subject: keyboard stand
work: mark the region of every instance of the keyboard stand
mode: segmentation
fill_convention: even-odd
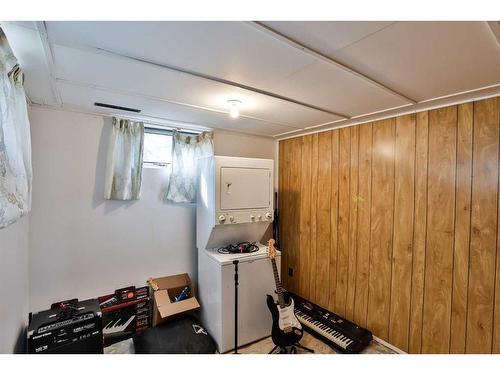
[[[278,347],[277,345],[267,354],[296,354],[297,350],[297,348],[299,348],[306,351],[310,353],[314,353],[314,350],[301,345],[297,343],[288,347]]]

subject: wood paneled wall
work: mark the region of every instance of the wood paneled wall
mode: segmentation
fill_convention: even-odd
[[[500,353],[500,286],[499,173],[500,97],[432,110],[285,140],[279,142],[279,203],[283,282],[286,288],[371,330],[378,336],[403,350],[414,353]]]

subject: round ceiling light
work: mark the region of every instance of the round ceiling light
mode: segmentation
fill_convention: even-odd
[[[230,110],[229,113],[232,118],[238,118],[240,113],[239,108],[242,102],[239,100],[228,100],[227,102],[229,106]]]

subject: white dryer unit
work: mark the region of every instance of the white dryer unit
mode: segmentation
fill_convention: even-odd
[[[215,156],[200,160],[199,185],[197,203],[198,287],[202,321],[216,341],[219,351],[224,353],[234,348],[234,259],[239,259],[239,296],[238,303],[239,323],[238,346],[244,345],[270,335],[272,320],[266,304],[266,294],[274,294],[275,287],[271,264],[267,254],[267,247],[259,243],[259,251],[249,254],[221,254],[216,250],[220,247],[245,241],[260,242],[273,220],[273,160]]]
[[[210,249],[229,244],[244,241],[259,241],[273,220],[273,172],[274,160],[218,156],[200,159],[199,180],[199,186],[197,200],[197,249]]]

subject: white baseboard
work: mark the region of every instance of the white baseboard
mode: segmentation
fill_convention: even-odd
[[[373,340],[374,340],[387,347],[395,352],[399,354],[408,354],[408,353],[390,344],[384,340],[374,335],[373,336]]]

